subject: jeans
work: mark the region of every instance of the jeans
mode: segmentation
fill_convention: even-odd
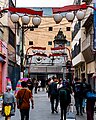
[[[62,104],[61,106],[61,120],[63,120],[63,116],[64,116],[64,120],[66,120],[66,115],[67,109],[67,105],[63,106]]]
[[[56,108],[57,111],[58,103],[58,95],[54,96],[55,95],[51,95],[50,101],[51,103],[51,109],[53,113]],[[56,104],[55,102],[56,100]],[[54,104],[55,104],[55,105],[54,106]],[[54,107],[55,107],[55,108],[54,109]]]
[[[29,120],[29,109],[20,109],[21,119],[22,120]]]
[[[83,98],[77,97],[75,97],[75,103],[77,114],[79,114],[79,111],[82,115],[82,106]]]

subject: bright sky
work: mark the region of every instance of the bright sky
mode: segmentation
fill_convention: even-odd
[[[72,5],[74,0],[16,0],[16,6],[19,7],[62,7],[68,5]],[[14,1],[15,0],[13,0],[13,1]]]

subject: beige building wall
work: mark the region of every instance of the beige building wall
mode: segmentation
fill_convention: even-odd
[[[53,44],[54,38],[57,34],[60,28],[61,28],[62,32],[63,30],[64,35],[66,35],[66,39],[69,41],[71,41],[71,31],[66,31],[66,28],[71,26],[71,22],[70,24],[64,17],[63,20],[58,24],[56,24],[53,18],[54,17],[42,17],[41,19],[41,23],[38,28],[35,28],[34,31],[31,31],[29,30],[25,32],[25,50],[26,52],[27,48],[31,47],[32,45],[29,45],[29,41],[33,41],[33,45],[35,47],[47,47],[45,48],[49,51],[48,52],[51,50],[49,49],[54,47],[54,42]],[[52,45],[48,45],[48,41],[52,41]],[[51,31],[49,31],[49,27],[52,27],[53,30]],[[29,50],[30,52],[33,50]],[[69,49],[71,48],[69,47],[68,47]]]

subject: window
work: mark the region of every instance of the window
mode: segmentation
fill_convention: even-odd
[[[15,35],[11,29],[9,27],[9,44],[13,46],[15,49]]]
[[[20,24],[21,23],[17,22],[17,33],[18,37],[19,35],[20,29],[19,31]]]
[[[66,46],[70,46],[70,41],[67,41]]]
[[[70,27],[66,27],[66,31],[70,31]]]
[[[20,45],[16,45],[16,51],[17,55],[20,55]]]
[[[3,32],[1,28],[0,31],[0,39],[3,39]]]
[[[52,41],[48,41],[48,45],[52,45]]]
[[[15,7],[14,3],[15,4],[16,3],[12,1],[14,0],[9,0],[9,7]]]
[[[53,29],[53,27],[49,27],[49,31],[52,31]]]
[[[29,45],[33,45],[33,41],[29,41]]]

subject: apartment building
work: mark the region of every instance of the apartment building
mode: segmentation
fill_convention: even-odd
[[[78,21],[76,18],[73,23],[72,41],[72,58],[73,66],[75,69],[75,77],[80,77],[82,79],[83,77],[87,78],[87,81],[91,84],[94,89],[96,89],[96,74],[95,76],[96,70],[96,49],[92,48],[94,47],[94,32],[95,34],[94,27],[94,10],[92,8],[88,7],[88,8],[85,12],[85,16],[83,20],[82,21]],[[93,0],[85,0],[87,1],[81,0],[77,0],[73,2],[75,3],[73,4],[80,4],[85,3],[90,6],[93,6],[94,8],[92,1]]]
[[[15,89],[16,82],[20,79],[20,54],[19,57],[18,59],[18,53],[16,43],[18,46],[19,40],[20,42],[19,36],[17,31],[19,30],[14,28],[16,27],[15,26],[10,19],[10,13],[8,12],[4,12],[0,14],[1,15],[0,20],[0,93],[4,92],[6,90],[7,80],[8,79],[10,79],[12,84],[13,89]],[[5,8],[11,7],[15,7],[14,0],[5,0],[7,1],[1,0],[0,3],[1,10]],[[17,61],[19,62],[16,62]]]

